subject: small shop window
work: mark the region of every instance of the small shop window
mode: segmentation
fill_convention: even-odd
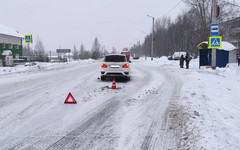
[[[6,44],[4,42],[3,44],[3,48],[6,48]]]
[[[8,44],[8,48],[11,49],[12,49],[12,44]]]

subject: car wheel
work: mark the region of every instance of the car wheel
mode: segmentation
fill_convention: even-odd
[[[106,79],[106,77],[101,76],[101,81],[107,80]]]
[[[126,77],[125,79],[126,81],[130,81],[130,77]]]

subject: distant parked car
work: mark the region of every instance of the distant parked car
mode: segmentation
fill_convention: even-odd
[[[132,58],[136,60],[140,58],[141,57],[136,56]]]
[[[172,60],[179,60],[182,54],[185,58],[186,54],[186,52],[175,52],[172,56]]]
[[[23,65],[25,66],[34,66],[38,64],[35,62],[28,62]]]
[[[109,77],[119,77],[123,78],[128,81],[130,80],[130,65],[128,61],[127,60],[126,56],[123,54],[109,54],[107,55],[106,55],[101,65],[101,79],[102,81]]]
[[[172,60],[172,56],[170,56],[169,55],[168,60]]]

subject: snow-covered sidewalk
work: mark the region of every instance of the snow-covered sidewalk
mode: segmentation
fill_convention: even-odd
[[[176,117],[180,120],[180,138],[179,149],[192,149],[197,150],[202,149],[213,150],[217,149],[224,150],[234,150],[239,149],[240,145],[240,96],[239,87],[240,89],[240,69],[235,62],[235,64],[228,64],[226,68],[216,68],[216,70],[208,69],[204,67],[199,68],[197,59],[190,61],[190,69],[180,69],[178,66],[178,61],[172,61],[172,65],[167,67],[174,69],[174,73],[183,81],[182,91],[179,100],[179,105],[176,111],[178,113]],[[167,62],[162,57],[158,63],[162,64]]]

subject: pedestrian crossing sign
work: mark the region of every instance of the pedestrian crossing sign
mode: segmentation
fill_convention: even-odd
[[[222,47],[222,36],[210,36],[209,39],[209,48],[212,49],[218,49]]]
[[[32,35],[30,34],[26,34],[24,37],[25,43],[28,44],[32,43]]]

